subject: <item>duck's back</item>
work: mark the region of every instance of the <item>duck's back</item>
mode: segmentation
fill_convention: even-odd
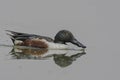
[[[43,41],[46,40],[48,42],[53,42],[53,39],[49,37],[43,36],[32,34],[23,33],[11,31],[8,30],[6,30],[12,34],[7,34],[10,35],[12,40],[14,44],[14,45],[27,46],[38,47],[42,48],[46,48],[49,46]]]

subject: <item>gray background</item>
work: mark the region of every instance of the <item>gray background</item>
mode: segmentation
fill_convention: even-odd
[[[12,60],[6,59],[8,54],[11,49],[12,48],[8,48],[0,47],[0,79],[5,80],[41,80],[39,79],[46,80],[81,80],[119,80],[120,78],[119,73],[120,75],[120,63],[119,65],[120,57],[120,52],[119,45],[120,37],[119,39],[120,30],[119,25],[120,27],[120,9],[119,0],[0,0],[0,38],[1,44],[12,44],[12,43],[8,36],[5,35],[5,31],[3,30],[10,30],[22,32],[32,33],[49,36],[53,38],[58,31],[62,29],[67,29],[71,31],[76,37],[77,39],[87,46],[86,50],[87,54],[79,59],[70,66],[66,68],[61,68],[54,64],[54,62],[50,61],[18,60]]]

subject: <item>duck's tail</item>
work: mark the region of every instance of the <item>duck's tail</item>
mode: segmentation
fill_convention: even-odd
[[[16,41],[14,40],[19,40],[23,41],[27,39],[31,36],[30,34],[17,32],[8,30],[4,30],[7,31],[7,35],[9,35],[13,43]]]
[[[9,30],[4,30],[10,33],[15,36],[17,36],[22,35],[27,33],[22,33]]]
[[[4,30],[10,33],[5,33],[9,36],[10,36],[11,39],[14,44],[15,40],[15,34],[16,36],[15,32],[7,30]]]

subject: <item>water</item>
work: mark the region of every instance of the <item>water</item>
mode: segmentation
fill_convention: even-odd
[[[61,72],[62,68],[63,70],[68,67],[69,70],[69,66],[72,66],[72,64],[77,63],[76,65],[80,64],[79,62],[75,62],[80,60],[78,59],[87,53],[83,50],[52,50],[44,49],[40,49],[21,47],[14,47],[7,45],[1,45],[0,48],[4,53],[1,53],[0,56],[1,56],[0,60],[1,68],[0,66],[1,72],[0,74],[4,76],[0,76],[4,79],[7,74],[7,79],[9,76],[12,79],[29,79],[31,80],[31,75],[33,77],[32,75],[37,76],[35,77],[41,76],[42,79],[47,78],[44,76],[50,76],[50,79],[55,79],[57,78],[56,73],[59,75],[62,74],[66,75],[66,73],[61,74],[63,73]],[[21,76],[23,77],[20,77]]]
[[[41,80],[39,79],[46,80],[101,80],[119,80],[120,78],[119,73],[120,75],[120,62],[119,64],[120,58],[120,51],[119,47],[120,43],[119,44],[120,39],[119,35],[120,33],[119,22],[120,20],[119,1],[114,0],[116,1],[100,0],[99,1],[93,0],[73,0],[75,1],[69,0],[62,0],[58,1],[52,0],[48,1],[44,0],[37,1],[39,0],[30,1],[24,0],[0,0],[0,46],[0,60],[0,79],[5,80]],[[15,50],[30,53],[28,54],[24,54],[18,55],[19,52],[13,53],[16,51],[14,51],[12,46],[4,46],[7,45],[13,45],[9,37],[6,35],[5,30],[11,30],[20,32],[33,33],[35,34],[48,36],[54,38],[55,34],[62,29],[66,29],[71,31],[78,40],[82,43],[87,46],[86,51],[85,49],[86,54],[79,54],[82,52],[76,51],[59,51],[47,50],[39,51],[38,49],[38,52],[47,52],[46,55],[41,58],[39,55],[39,57],[35,56],[41,54],[36,53],[36,55],[30,54],[35,52],[32,50]],[[75,46],[71,44],[68,44],[74,47],[75,49]],[[56,55],[53,53],[56,53],[60,55]],[[51,55],[47,55],[47,53],[49,54]]]
[[[32,80],[37,78],[38,79],[50,79],[57,80],[55,79],[61,80],[65,80],[69,79],[72,80],[76,78],[79,79],[109,79],[114,77],[117,76],[117,67],[119,66],[117,62],[115,62],[119,60],[119,55],[116,50],[118,49],[112,48],[109,44],[103,43],[105,44],[99,43],[95,45],[93,44],[88,45],[87,48],[88,49],[82,50],[56,50],[38,49],[34,49],[22,47],[13,47],[10,39],[9,39],[5,41],[2,41],[0,48],[0,71],[1,71],[0,74],[2,79],[12,79],[14,80],[19,79],[17,80],[23,79]],[[98,44],[100,45],[98,46],[97,46]],[[100,46],[103,45],[105,46]],[[118,66],[115,65],[117,64]]]

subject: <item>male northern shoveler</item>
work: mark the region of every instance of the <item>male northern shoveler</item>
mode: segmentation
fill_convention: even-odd
[[[73,44],[77,45],[79,47],[86,48],[86,46],[85,46],[76,39],[70,31],[66,30],[62,30],[57,33],[54,39],[53,41],[53,39],[49,37],[43,36],[32,34],[23,33],[7,30],[6,31],[11,33],[7,34],[10,35],[12,41],[14,45],[21,46],[27,46],[41,48],[46,48],[50,49],[48,48],[53,49],[68,49],[68,45],[65,43],[70,42]]]

